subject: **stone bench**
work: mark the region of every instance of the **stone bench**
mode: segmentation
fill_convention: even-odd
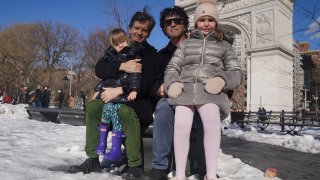
[[[75,109],[55,108],[42,108],[26,107],[26,109],[29,115],[29,118],[32,119],[44,122],[52,122],[57,123],[68,124],[78,126],[84,126],[85,124],[85,120],[84,115],[85,117],[85,111],[82,109]]]
[[[78,126],[84,126],[85,124],[85,111],[82,109],[75,109],[55,108],[42,108],[26,107],[26,109],[29,115],[29,119],[32,119],[44,122],[52,122],[57,123],[68,124]],[[153,136],[153,125],[151,124],[142,135],[145,138],[152,138]]]

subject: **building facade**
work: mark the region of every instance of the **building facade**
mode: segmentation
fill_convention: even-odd
[[[318,111],[319,109],[319,95],[318,84],[320,84],[320,51],[318,50],[310,50],[309,47],[309,43],[307,42],[301,42],[299,43],[298,44],[298,48],[303,59],[303,68],[304,72],[303,89],[303,95],[304,99],[303,104],[304,109],[308,111]]]
[[[298,69],[296,65],[300,56],[293,44],[292,29],[293,4],[288,0],[218,0],[217,6],[220,13],[220,17],[221,21],[219,27],[231,31],[235,34],[235,39],[234,46],[241,64],[245,78],[242,86],[237,91],[243,94],[238,95],[242,100],[235,108],[247,111],[257,111],[259,107],[263,107],[268,110],[278,111],[282,110],[291,111],[296,108],[294,104],[301,100],[300,94],[296,96],[298,100],[294,99],[294,94],[299,91],[294,89],[296,83],[294,74],[302,69]],[[194,23],[193,13],[196,7],[197,0],[175,0],[175,4],[184,8],[189,16],[192,30]]]

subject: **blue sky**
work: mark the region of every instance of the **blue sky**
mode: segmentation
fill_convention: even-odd
[[[110,18],[104,13],[107,9],[107,5],[106,0],[1,0],[0,7],[0,29],[15,23],[24,23],[44,21],[50,20],[54,22],[60,22],[71,25],[80,31],[84,36],[88,32],[96,28],[104,28],[110,25]],[[158,49],[165,46],[169,40],[163,34],[159,26],[158,20],[160,11],[164,8],[174,5],[174,0],[117,0],[118,4],[122,4],[126,7],[130,7],[130,11],[134,12],[137,10],[141,10],[144,5],[148,5],[150,7],[151,13],[155,18],[157,22],[156,26],[151,35],[148,41]],[[294,32],[309,26],[313,22],[308,20],[307,14],[300,9],[300,10],[295,9],[293,21],[294,23]],[[305,35],[302,33],[294,33],[294,39],[300,41],[307,41],[311,43],[311,49],[320,50],[320,38],[312,40],[310,39],[310,35]],[[296,2],[303,5],[303,7],[312,8],[318,0],[296,0]],[[317,9],[316,17],[320,17],[320,4],[319,2]]]
[[[54,22],[60,22],[71,25],[77,29],[83,34],[84,34],[98,27],[103,28],[107,27],[111,20],[105,12],[107,11],[107,5],[106,0],[1,0],[0,5],[0,28],[8,26],[14,23],[21,23],[36,22],[50,20]],[[174,4],[174,0],[117,0],[118,4],[124,3],[124,6],[130,7],[130,11],[134,12],[138,10],[142,10],[143,6],[148,5],[150,9],[150,13],[153,15],[157,22],[157,23],[148,41],[151,44],[158,48],[164,47],[168,41],[167,37],[163,35],[158,22],[160,12],[163,8],[172,6]]]
[[[309,34],[306,33],[306,31],[300,31],[307,28],[313,23],[316,21],[312,20],[312,15],[314,15],[314,18],[318,20],[318,22],[320,22],[320,0],[295,0],[294,7],[293,20],[293,24],[294,40],[301,42],[305,41],[309,42],[311,46],[310,49],[316,50],[320,50],[320,35],[319,33],[317,38],[313,37]],[[311,14],[306,11],[307,10],[313,11],[312,12]],[[318,31],[320,27],[319,24],[317,25]],[[314,10],[315,13],[313,13]]]

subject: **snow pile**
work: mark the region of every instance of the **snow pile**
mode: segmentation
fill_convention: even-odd
[[[320,153],[320,143],[319,139],[320,135],[320,128],[311,127],[305,128],[297,135],[293,135],[282,133],[279,125],[270,125],[263,131],[258,131],[258,127],[253,124],[248,124],[244,129],[240,128],[237,124],[229,124],[227,119],[222,123],[224,127],[229,127],[226,129],[223,128],[223,134],[229,137],[239,138],[244,140],[257,142],[270,144],[280,146],[298,151],[310,153]]]
[[[85,143],[85,126],[73,126],[65,124],[58,124],[27,119],[27,114],[22,105],[18,105],[14,106],[6,104],[0,104],[1,112],[6,112],[0,114],[0,155],[1,159],[0,168],[0,175],[1,179],[11,180],[32,179],[32,180],[39,179],[54,180],[58,179],[67,180],[82,180],[99,179],[117,180],[122,178],[106,173],[95,173],[85,174],[80,173],[74,174],[68,174],[64,172],[50,171],[49,169],[53,167],[67,167],[73,165],[79,165],[87,158],[84,151]],[[221,176],[220,180],[264,180],[263,172],[256,168],[248,165],[233,157],[220,152],[218,163],[218,174]]]
[[[20,104],[16,105],[8,104],[1,104],[0,102],[0,114],[9,114],[24,115],[22,116],[28,117],[28,115],[25,109],[28,105],[26,104]]]

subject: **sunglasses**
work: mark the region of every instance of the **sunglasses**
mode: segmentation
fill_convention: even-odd
[[[164,24],[168,26],[172,24],[172,22],[175,22],[173,23],[177,25],[181,25],[185,22],[184,21],[182,18],[171,18],[173,19],[168,19],[164,21]]]

